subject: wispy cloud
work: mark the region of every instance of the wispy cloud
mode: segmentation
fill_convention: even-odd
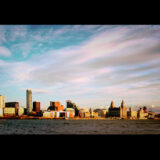
[[[3,46],[0,46],[0,56],[10,57],[11,55],[11,53],[9,49]]]
[[[84,26],[78,25],[76,26],[65,26],[58,29],[53,28],[36,30],[36,28],[29,36],[29,41],[25,41],[20,43],[16,43],[10,48],[13,50],[20,49],[25,58],[29,54],[31,55],[24,61],[9,62],[5,65],[5,61],[0,60],[0,67],[8,72],[13,79],[15,84],[22,84],[31,88],[37,93],[48,93],[52,89],[54,96],[59,94],[62,97],[67,99],[69,97],[74,99],[82,105],[93,106],[94,104],[98,105],[98,103],[104,104],[107,96],[107,105],[109,105],[111,100],[115,100],[118,106],[122,98],[127,99],[126,103],[131,105],[142,104],[142,103],[151,105],[152,104],[159,105],[160,101],[153,98],[158,97],[160,86],[158,82],[160,79],[159,68],[160,70],[160,26],[154,26],[105,26],[98,25]],[[52,40],[61,41],[65,35],[76,39],[78,34],[82,36],[82,33],[87,33],[90,35],[85,39],[77,44],[71,43],[57,49],[54,48],[52,44]],[[31,54],[35,46],[37,46],[37,54]],[[24,38],[30,31],[29,30],[23,35],[19,36]],[[34,90],[36,87],[41,89]],[[42,45],[46,47],[41,49]],[[13,39],[17,39],[15,35]],[[76,36],[72,33],[77,33]]]

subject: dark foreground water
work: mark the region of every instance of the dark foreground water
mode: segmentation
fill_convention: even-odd
[[[0,120],[0,134],[6,135],[11,134],[21,134],[25,135],[32,134],[43,134],[47,135],[52,134],[160,134],[160,121],[158,120]]]

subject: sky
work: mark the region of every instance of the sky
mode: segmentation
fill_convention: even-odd
[[[160,112],[160,25],[0,25],[0,95],[4,95],[6,102],[14,101],[18,101],[22,107],[26,107],[26,89],[29,88],[32,90],[32,101],[36,100],[41,102],[41,108],[46,110],[49,105],[50,101],[59,101],[66,107],[66,100],[71,100],[81,107],[96,108],[110,105],[112,99],[117,107],[119,107],[123,98],[127,107],[132,106],[134,107],[146,105]]]

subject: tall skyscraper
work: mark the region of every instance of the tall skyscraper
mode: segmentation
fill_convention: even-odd
[[[5,97],[1,95],[0,96],[0,109],[6,108],[5,107]]]
[[[0,96],[0,117],[3,117],[3,110],[5,107],[5,97],[1,95]]]
[[[29,89],[27,89],[26,92],[26,103],[27,111],[28,113],[32,112],[32,91]]]

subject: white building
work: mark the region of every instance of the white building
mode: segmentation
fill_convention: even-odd
[[[0,96],[0,117],[4,116],[3,115],[3,110],[5,107],[5,97],[1,95]]]
[[[32,91],[29,89],[27,89],[26,92],[26,105],[27,111],[28,113],[32,112]]]

